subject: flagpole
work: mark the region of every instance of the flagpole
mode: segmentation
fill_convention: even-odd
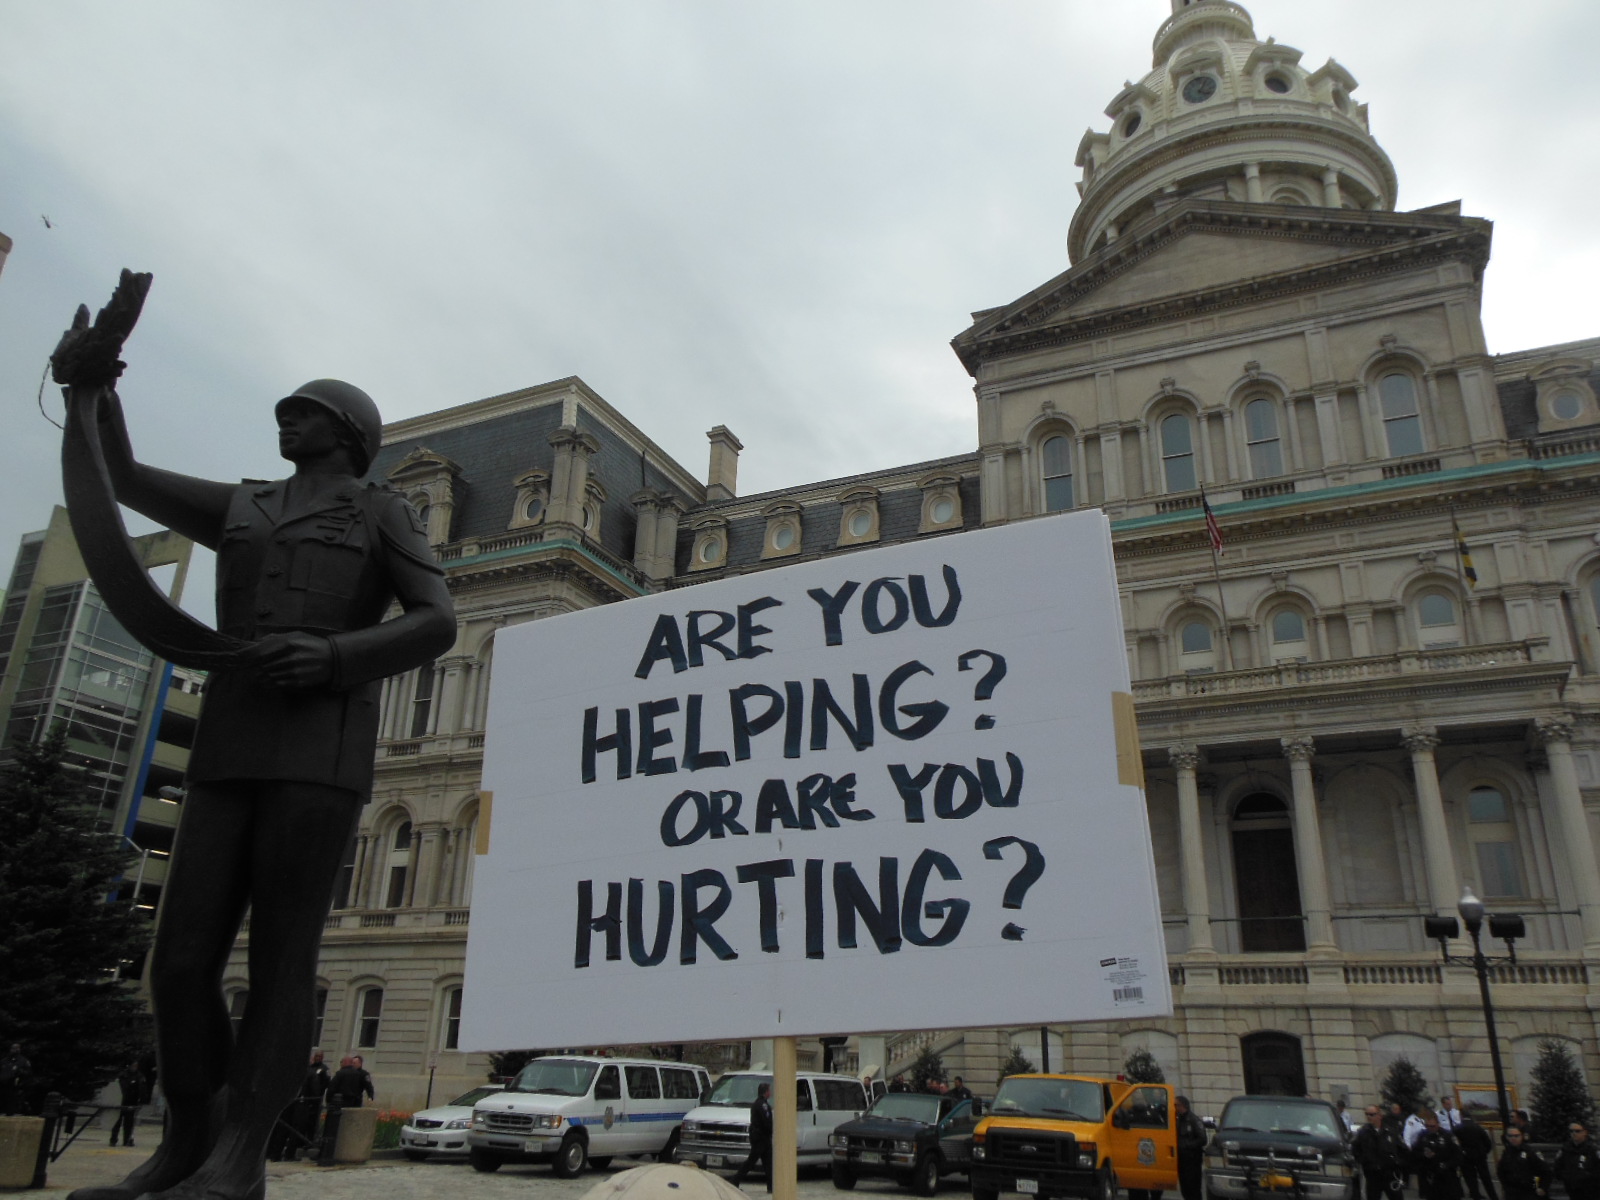
[[[1224,670],[1229,672],[1233,669],[1231,649],[1231,632],[1226,607],[1225,593],[1220,570],[1218,545],[1220,540],[1220,533],[1205,493],[1203,482],[1200,488],[1202,507],[1207,529],[1207,540],[1210,547],[1214,579],[1217,587],[1222,624],[1222,635]]]

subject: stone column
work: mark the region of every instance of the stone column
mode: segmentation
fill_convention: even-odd
[[[1429,899],[1437,915],[1454,914],[1460,897],[1460,888],[1439,786],[1434,752],[1440,741],[1432,728],[1419,728],[1405,732],[1401,741],[1410,754],[1418,809],[1418,815],[1429,887]]]
[[[1259,203],[1263,201],[1263,193],[1260,175],[1260,167],[1258,163],[1245,163],[1246,198],[1248,202]]]
[[[1290,763],[1293,804],[1293,828],[1303,909],[1306,916],[1309,948],[1313,952],[1333,952],[1338,949],[1333,937],[1327,876],[1311,764],[1315,751],[1314,741],[1310,736],[1298,735],[1279,739],[1283,750]]]
[[[1342,207],[1342,200],[1339,176],[1337,171],[1330,166],[1322,175],[1324,207],[1337,209]]]
[[[636,513],[636,526],[634,544],[633,565],[647,577],[656,578],[656,553],[658,498],[654,491],[644,489],[632,495],[629,500]]]
[[[1183,898],[1188,925],[1188,949],[1190,953],[1215,953],[1211,935],[1208,883],[1206,878],[1196,771],[1202,759],[1198,747],[1191,743],[1177,743],[1168,748],[1169,759],[1176,768],[1181,851],[1181,870]]]
[[[1578,905],[1587,958],[1600,955],[1600,872],[1571,749],[1573,729],[1570,717],[1562,716],[1536,721],[1536,733],[1545,748],[1555,800],[1555,815]]]
[[[474,659],[468,666],[468,681],[466,687],[466,701],[463,716],[463,729],[477,731],[482,728],[480,713],[481,701],[483,661]]]
[[[348,897],[348,906],[354,908],[366,907],[364,892],[367,886],[367,861],[370,839],[369,834],[359,834],[357,838],[352,879]]]

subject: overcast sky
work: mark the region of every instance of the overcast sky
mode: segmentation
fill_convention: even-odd
[[[1064,269],[1079,140],[1126,80],[1142,77],[1168,0],[467,0],[461,3],[7,0],[0,46],[0,228],[17,242],[0,278],[0,575],[23,531],[43,527],[59,495],[57,431],[38,414],[35,398],[48,353],[78,302],[103,305],[123,265],[156,275],[121,389],[142,459],[219,479],[281,475],[270,424],[273,401],[309,377],[341,376],[369,390],[390,420],[578,374],[695,474],[704,476],[707,428],[725,423],[743,439],[742,494],[970,450],[975,442],[970,381],[947,345],[975,310],[1008,302]],[[1501,352],[1599,335],[1600,119],[1590,58],[1600,32],[1595,0],[1254,0],[1257,33],[1301,49],[1312,68],[1333,56],[1357,77],[1375,135],[1397,165],[1402,209],[1454,200],[1497,224],[1484,310],[1491,350]]]

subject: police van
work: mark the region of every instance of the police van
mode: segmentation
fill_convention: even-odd
[[[491,1172],[508,1162],[550,1162],[557,1177],[575,1178],[591,1163],[603,1169],[615,1155],[651,1155],[670,1162],[677,1146],[681,1121],[711,1089],[706,1069],[691,1064],[562,1054],[534,1059],[501,1091],[476,1103],[468,1139],[470,1164],[478,1171]]]

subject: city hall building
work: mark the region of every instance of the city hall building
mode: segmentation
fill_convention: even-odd
[[[1153,40],[1153,68],[1110,100],[1105,126],[1081,140],[1081,201],[1069,228],[1070,268],[1012,302],[977,312],[952,345],[975,382],[974,442],[967,453],[744,497],[737,492],[738,438],[719,425],[703,479],[673,461],[619,410],[573,377],[392,424],[373,470],[418,505],[454,593],[461,627],[449,655],[385,685],[376,782],[323,943],[320,1043],[331,1053],[362,1052],[386,1104],[408,1106],[481,1077],[485,1059],[457,1048],[485,722],[497,630],[511,624],[783,564],[1095,506],[1112,524],[1176,1008],[1170,1020],[1019,1030],[927,1031],[851,1041],[843,1060],[900,1070],[926,1045],[983,1091],[1013,1045],[1059,1069],[1115,1073],[1133,1048],[1146,1046],[1204,1113],[1243,1089],[1366,1098],[1397,1054],[1417,1062],[1434,1092],[1492,1081],[1476,983],[1470,971],[1442,965],[1422,917],[1453,912],[1466,884],[1495,912],[1523,914],[1528,933],[1492,980],[1508,1067],[1522,1087],[1539,1038],[1567,1038],[1589,1074],[1599,1070],[1600,878],[1592,808],[1600,796],[1600,339],[1492,355],[1479,312],[1492,224],[1451,204],[1398,213],[1396,168],[1373,138],[1350,71],[1256,34],[1246,9],[1226,0],[1178,0]],[[688,1048],[718,1068],[750,1052],[736,1046]],[[1201,486],[1223,545],[1214,561]],[[241,942],[228,987],[246,986]]]

